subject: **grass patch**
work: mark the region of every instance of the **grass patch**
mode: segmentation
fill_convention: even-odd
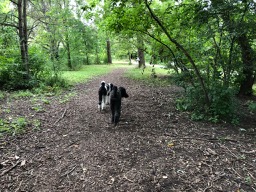
[[[117,63],[109,65],[86,65],[82,67],[79,71],[63,71],[61,75],[62,78],[71,86],[76,84],[85,82],[94,77],[105,74],[106,74],[112,71],[111,70],[124,67],[124,68],[128,68],[135,67],[130,65],[122,63],[123,64]],[[10,92],[8,92],[8,98],[14,99],[25,98],[38,97],[39,95],[50,96],[59,95],[63,92],[63,87],[62,87],[41,86],[38,87],[31,90],[22,90]],[[0,100],[4,99],[7,95],[4,91],[0,91]]]
[[[114,69],[122,67],[131,67],[127,64],[113,64],[109,65],[88,65],[84,66],[78,71],[63,71],[62,76],[69,84],[73,85],[77,83],[82,83],[87,81],[93,77],[109,73],[110,72]]]
[[[126,72],[126,76],[134,80],[136,80],[149,83],[152,84],[162,86],[169,85],[170,83],[170,70],[165,69],[156,67],[149,66],[144,69],[145,70],[138,68],[133,68]]]
[[[77,95],[77,93],[75,92],[71,92],[73,93],[69,93],[65,95],[61,98],[60,97],[59,101],[61,104],[63,103],[66,103],[71,100],[71,99]]]
[[[18,99],[19,98],[23,98],[32,97],[35,95],[29,90],[23,90],[19,91],[16,91],[11,94],[11,98]]]
[[[24,117],[18,117],[13,119],[9,118],[9,120],[1,119],[0,120],[0,136],[4,133],[10,134],[14,135],[24,133],[26,127],[28,123],[27,119]]]
[[[19,116],[21,117],[16,117],[14,118],[10,117],[6,119],[1,119],[0,117],[0,137],[4,135],[4,134],[11,135],[16,135],[20,134],[25,133],[26,129],[28,125],[32,126],[33,130],[35,130],[35,131],[40,129],[41,123],[40,121],[36,119],[31,121],[26,118],[27,117]]]

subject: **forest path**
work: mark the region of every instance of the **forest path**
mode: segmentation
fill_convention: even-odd
[[[247,191],[253,191],[256,187],[255,181],[256,175],[256,167],[255,142],[254,138],[248,135],[239,134],[222,125],[215,125],[190,121],[186,113],[181,113],[175,110],[175,101],[181,91],[177,86],[159,87],[151,86],[128,79],[124,76],[125,68],[113,70],[110,74],[97,77],[84,84],[79,84],[70,91],[58,98],[54,97],[50,98],[50,105],[41,103],[45,111],[35,112],[31,107],[34,103],[28,100],[13,102],[9,107],[16,110],[17,114],[21,114],[38,119],[42,122],[41,129],[36,131],[31,130],[26,134],[15,137],[1,138],[0,143],[0,191],[62,191],[86,191],[90,192],[109,191],[233,191],[240,189]],[[104,112],[99,112],[97,108],[98,97],[97,93],[101,80],[125,87],[130,97],[122,100],[122,109],[121,120],[117,128],[110,124],[110,113],[109,106]]]

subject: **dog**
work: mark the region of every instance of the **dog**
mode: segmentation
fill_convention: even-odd
[[[111,119],[111,123],[114,123],[115,127],[119,121],[121,114],[121,101],[123,97],[126,98],[130,97],[129,96],[127,93],[125,88],[123,87],[121,87],[117,88],[117,86],[113,86],[113,88],[110,94],[110,101],[111,115],[112,113]]]
[[[107,85],[106,83],[107,94],[106,99],[106,103],[107,105],[110,104],[110,94],[112,90],[114,85],[112,83],[108,83]]]
[[[99,99],[98,108],[100,111],[103,110],[104,110],[106,104],[107,90],[105,85],[106,85],[105,81],[102,81],[99,89],[98,92]]]

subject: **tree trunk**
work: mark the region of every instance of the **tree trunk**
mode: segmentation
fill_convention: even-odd
[[[95,53],[96,55],[95,64],[100,64],[100,61],[98,47],[98,43],[96,46]]]
[[[128,52],[129,65],[130,64],[132,63],[131,59],[132,61],[132,57],[130,52]]]
[[[239,95],[242,96],[248,96],[252,95],[253,91],[252,87],[253,87],[256,72],[254,68],[255,54],[249,42],[249,40],[247,36],[247,32],[246,31],[241,34],[237,36],[236,35],[236,39],[232,39],[230,50],[230,54],[232,54],[233,49],[233,45],[235,41],[237,42],[241,49],[242,59],[241,57],[243,64],[243,71],[242,73],[243,79],[240,85]],[[247,22],[243,21],[246,14],[250,9],[250,3],[246,1],[242,1],[244,8],[244,9],[239,20],[239,22],[236,22],[230,18],[230,14],[228,10],[224,10],[221,16],[224,22],[227,27],[229,33],[234,34],[238,32],[235,30],[235,26],[237,29]],[[221,5],[219,4],[224,2],[225,1],[215,0],[211,0],[213,7],[217,9]],[[230,56],[229,63],[227,64],[231,65],[231,63],[232,55],[231,55]],[[242,30],[245,28],[241,28]]]
[[[21,59],[25,70],[26,72],[26,78],[29,78],[29,70],[28,53],[28,48],[27,25],[27,18],[26,12],[27,0],[18,0],[17,4],[18,12],[18,29],[20,44]]]
[[[253,89],[252,89],[254,82],[255,78],[254,69],[254,52],[249,43],[249,41],[246,35],[247,34],[242,34],[242,35],[238,37],[238,43],[241,49],[243,66],[243,76],[244,76],[243,80],[240,84],[239,96],[240,95],[247,96],[251,96],[253,92]]]
[[[140,48],[138,48],[138,59],[139,57],[138,66],[139,68],[144,67],[145,67],[145,63],[144,50]]]
[[[112,64],[111,50],[111,47],[110,42],[111,41],[107,40],[107,60],[108,64]]]
[[[72,66],[71,57],[70,46],[69,42],[69,38],[67,35],[66,47],[67,45],[67,50],[68,64],[69,69],[70,69],[74,68]]]
[[[144,48],[144,43],[142,38],[138,35],[137,37],[138,45],[138,66],[139,68],[144,67],[145,67],[145,63]]]

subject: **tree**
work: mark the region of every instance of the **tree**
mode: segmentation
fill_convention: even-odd
[[[253,92],[252,89],[255,79],[256,72],[255,63],[256,56],[255,52],[252,48],[251,42],[254,37],[255,23],[255,10],[254,12],[255,2],[253,1],[242,1],[236,2],[232,1],[228,2],[217,0],[211,0],[212,9],[214,9],[210,11],[218,12],[225,25],[227,32],[232,35],[232,40],[238,44],[240,48],[242,65],[242,73],[241,71],[243,77],[241,83],[240,81],[239,95],[252,95]]]
[[[106,47],[107,51],[107,62],[108,64],[112,64],[111,48],[110,41],[108,38],[107,43],[107,49]]]
[[[29,77],[29,70],[28,43],[28,36],[27,17],[27,0],[10,0],[11,3],[16,6],[17,12],[18,12],[17,19],[18,20],[14,21],[12,19],[12,14],[6,13],[8,14],[3,15],[3,21],[1,21],[0,25],[12,27],[18,29],[19,42],[21,59],[24,69],[26,73],[25,76],[27,80]]]
[[[251,93],[255,72],[254,57],[254,52],[251,41],[254,36],[255,16],[253,8],[255,3],[252,1],[221,1],[216,0],[210,1],[194,1],[184,0],[176,2],[172,1],[153,1],[145,0],[141,1],[130,0],[126,1],[108,1],[105,5],[106,12],[112,14],[105,17],[108,28],[116,33],[137,34],[145,35],[151,38],[156,42],[162,45],[162,50],[167,50],[177,72],[181,71],[181,79],[188,81],[183,84],[185,89],[188,93],[188,97],[185,101],[190,103],[186,103],[187,109],[195,110],[200,113],[203,111],[211,114],[217,119],[221,116],[232,116],[232,99],[234,95],[234,91],[239,87],[237,83],[240,77],[243,76],[240,86],[240,93]],[[246,26],[250,26],[248,32]]]

